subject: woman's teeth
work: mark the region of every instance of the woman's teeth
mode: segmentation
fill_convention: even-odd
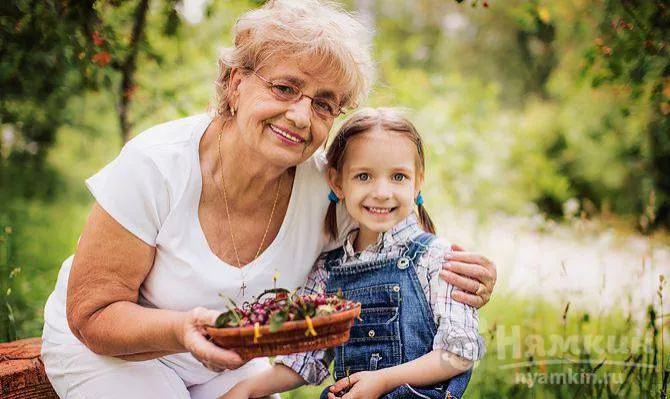
[[[271,130],[276,133],[280,135],[290,141],[295,143],[299,143],[303,140],[299,138],[292,135],[290,135],[282,130],[279,129],[272,125],[270,125]]]

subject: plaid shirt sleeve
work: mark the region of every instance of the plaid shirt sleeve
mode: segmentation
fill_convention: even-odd
[[[477,310],[473,307],[454,300],[451,295],[455,287],[441,279],[439,273],[445,261],[445,255],[451,250],[439,241],[435,241],[419,260],[417,269],[425,271],[427,286],[425,290],[430,303],[434,318],[438,328],[433,343],[433,350],[445,350],[466,359],[474,361],[481,359],[485,352],[485,343],[479,332],[479,323]]]
[[[276,364],[282,364],[290,368],[300,375],[308,384],[315,385],[319,385],[331,375],[328,368],[334,357],[333,350],[318,350],[308,352],[298,353],[282,356],[278,356],[274,359]],[[307,279],[305,286],[300,289],[300,294],[304,295],[317,294],[325,292],[328,273],[325,268],[325,254],[322,254],[316,262]]]

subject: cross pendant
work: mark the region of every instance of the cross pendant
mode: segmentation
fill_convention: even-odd
[[[241,293],[243,297],[245,295],[245,291],[247,287],[246,281],[243,280],[242,284],[240,288],[241,288]]]

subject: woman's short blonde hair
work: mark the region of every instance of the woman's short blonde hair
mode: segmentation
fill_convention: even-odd
[[[268,0],[263,7],[247,12],[240,17],[233,28],[234,46],[223,50],[218,60],[219,72],[216,82],[216,104],[215,113],[226,118],[231,117],[228,101],[228,88],[231,68],[258,70],[268,58],[277,55],[289,55],[293,57],[314,57],[318,62],[313,65],[314,69],[334,73],[338,82],[343,82],[346,90],[341,104],[343,108],[356,108],[367,96],[374,77],[374,66],[371,53],[372,31],[334,2],[323,0]]]

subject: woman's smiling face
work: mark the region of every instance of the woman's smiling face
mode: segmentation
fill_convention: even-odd
[[[345,93],[337,88],[343,86],[334,81],[335,72],[314,70],[309,67],[315,64],[311,58],[272,57],[254,73],[250,71],[234,70],[231,79],[232,94],[231,103],[237,112],[233,121],[245,142],[271,164],[282,167],[294,166],[306,160],[324,143],[333,124],[334,118],[330,117],[324,118],[313,111],[310,97],[327,100],[339,104]],[[273,94],[266,80],[276,85],[284,83],[297,88],[304,94],[298,101],[283,101]]]

